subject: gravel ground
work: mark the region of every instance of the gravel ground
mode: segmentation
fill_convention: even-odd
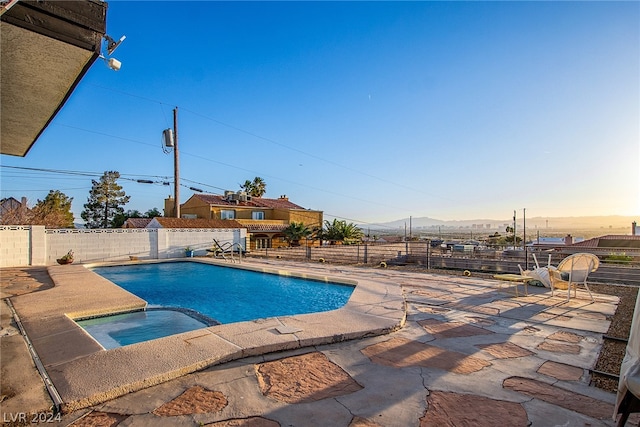
[[[620,302],[615,313],[609,320],[611,320],[611,325],[606,335],[611,337],[620,338],[626,340],[629,338],[631,324],[634,313],[635,306],[638,293],[638,287],[609,285],[603,284],[590,284],[589,287],[594,292],[619,296]],[[605,339],[597,362],[593,370],[619,375],[621,364],[625,354],[626,342],[623,342],[615,340]],[[618,384],[618,379],[612,378],[595,373],[592,377],[593,384],[597,387],[612,392],[616,392]]]

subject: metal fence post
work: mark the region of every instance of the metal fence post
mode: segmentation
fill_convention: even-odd
[[[426,255],[426,265],[427,269],[430,269],[430,254],[431,240],[427,240]]]
[[[365,242],[364,249],[364,258],[363,263],[366,264],[367,264],[368,259],[368,246]]]

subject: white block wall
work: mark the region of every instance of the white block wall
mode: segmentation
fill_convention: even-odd
[[[31,229],[30,254],[30,265],[42,265],[46,264],[47,255],[46,232],[45,226],[32,226]]]
[[[157,229],[158,233],[158,251],[157,258],[161,259],[183,257],[184,255],[184,250],[188,247],[195,250],[195,256],[207,255],[207,249],[213,249],[213,239],[217,240],[221,245],[230,244],[239,244],[245,247],[246,233],[246,229]]]
[[[19,266],[25,266],[30,265],[30,244],[31,226],[0,226],[0,267]]]
[[[157,235],[156,230],[140,229],[65,229],[55,230],[46,230],[47,238],[47,256],[46,265],[55,264],[57,259],[66,254],[69,250],[73,250],[75,262],[99,262],[129,260],[129,256],[136,256],[142,259],[154,258],[152,254],[157,241]]]
[[[226,242],[246,246],[246,229],[51,229],[45,230],[43,226],[0,226],[0,267],[56,264],[56,260],[72,249],[74,253],[75,262],[96,262],[128,260],[131,255],[143,259],[161,259],[183,257],[185,248],[189,247],[195,250],[195,255],[207,255],[206,249],[212,249],[214,238],[223,246]]]

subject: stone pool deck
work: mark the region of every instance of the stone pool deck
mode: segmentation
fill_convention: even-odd
[[[589,386],[589,370],[595,363],[618,298],[597,294],[595,304],[581,291],[567,303],[565,293],[552,297],[547,289],[529,287],[529,296],[515,297],[514,288],[494,280],[366,268],[287,262],[246,260],[241,266],[317,278],[336,278],[359,283],[346,307],[330,312],[221,325],[140,344],[104,351],[67,317],[138,306],[142,301],[79,266],[54,266],[47,269],[56,287],[10,298],[63,402],[64,423],[74,425],[181,425],[342,426],[519,425],[611,426],[615,395]],[[3,413],[13,410],[12,396],[1,403]],[[3,298],[7,275],[3,270]]]

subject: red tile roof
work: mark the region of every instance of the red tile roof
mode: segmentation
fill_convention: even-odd
[[[164,228],[221,228],[225,229],[234,228],[247,228],[235,220],[227,220],[209,219],[199,218],[193,219],[181,218],[157,217],[154,219]]]
[[[261,224],[253,223],[251,224],[246,224],[245,226],[249,232],[281,232],[289,226],[285,224]]]
[[[573,244],[572,247],[589,248],[640,248],[640,236],[636,235],[605,235]]]
[[[151,222],[153,218],[128,218],[123,225],[123,228],[144,228]]]
[[[223,195],[201,194],[194,194],[193,197],[197,198],[210,205],[221,206],[239,206],[251,208],[283,209],[296,210],[303,210],[306,209],[292,202],[285,198],[271,199],[269,198],[253,197],[248,201],[229,201]]]

